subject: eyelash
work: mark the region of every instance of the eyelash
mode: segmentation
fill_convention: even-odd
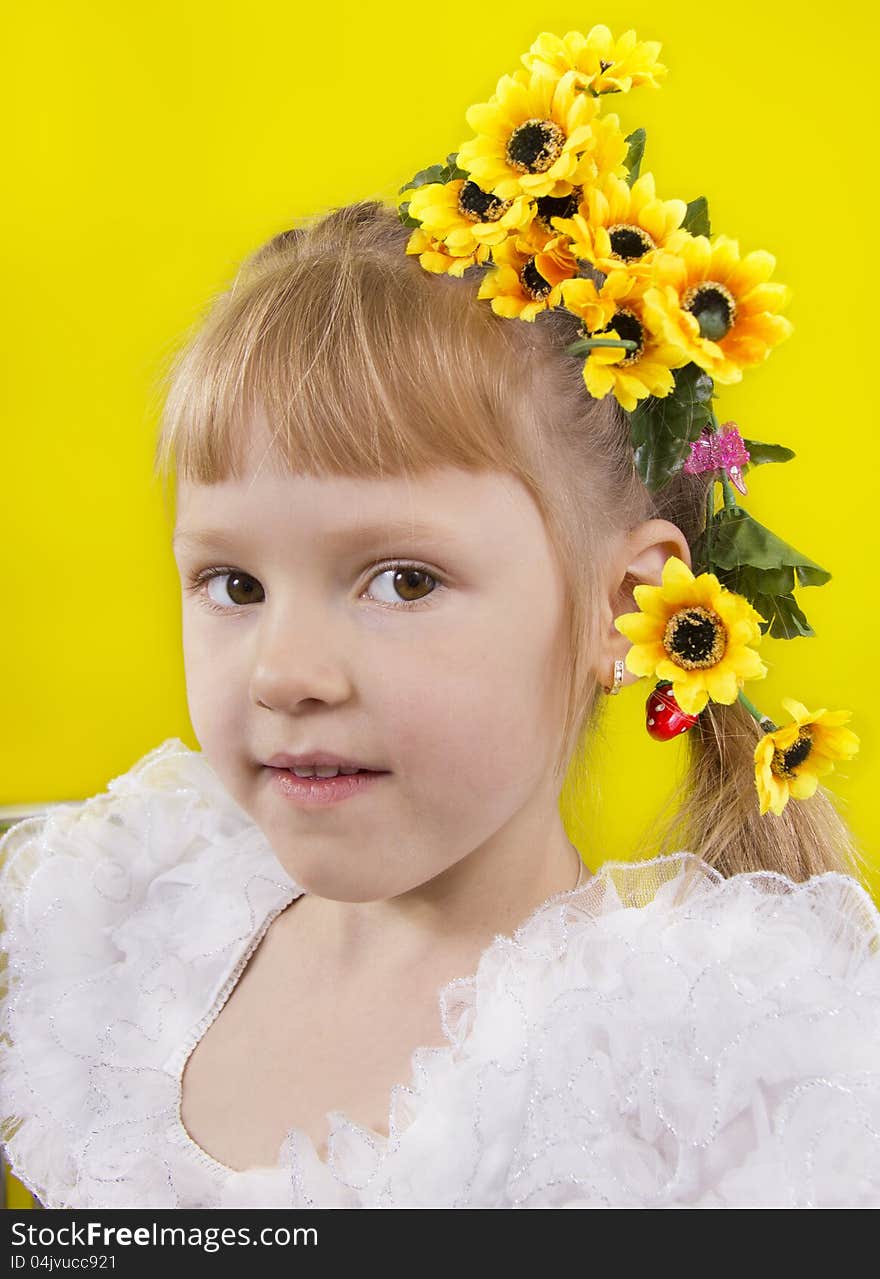
[[[214,613],[227,615],[239,612],[246,606],[236,606],[224,607],[216,604],[208,598],[205,589],[208,582],[214,578],[238,574],[247,577],[251,576],[235,568],[218,566],[202,570],[190,576],[187,589],[190,593],[199,598],[200,605]],[[392,604],[382,601],[378,601],[382,607],[410,611],[429,606],[434,596],[440,591],[446,589],[442,579],[429,567],[418,562],[402,560],[394,560],[378,565],[367,585],[387,571],[412,568],[430,577],[437,585],[423,600],[408,603]]]

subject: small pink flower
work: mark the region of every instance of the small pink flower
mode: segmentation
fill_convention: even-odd
[[[704,427],[699,439],[690,444],[691,452],[683,467],[684,471],[690,474],[699,474],[709,470],[724,469],[741,494],[747,493],[741,469],[742,465],[749,461],[750,455],[744,444],[736,425],[732,420],[721,425],[722,429],[716,432],[709,427]]]

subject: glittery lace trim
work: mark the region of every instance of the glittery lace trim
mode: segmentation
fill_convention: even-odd
[[[196,1160],[216,1175],[226,1178],[241,1171],[224,1164],[211,1155],[193,1139],[184,1125],[182,1115],[182,1080],[188,1059],[224,1006],[238,982],[252,956],[260,944],[274,919],[300,894],[294,893],[266,915],[253,937],[248,941],[242,954],[235,959],[233,966],[211,1008],[196,1024],[183,1041],[175,1050],[166,1064],[166,1068],[174,1077],[177,1087],[177,1094],[175,1110],[175,1136],[182,1146],[191,1153]]]

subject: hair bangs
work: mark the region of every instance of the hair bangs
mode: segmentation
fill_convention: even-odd
[[[285,233],[244,264],[231,289],[220,297],[189,345],[184,348],[169,378],[156,469],[166,471],[172,459],[177,478],[212,484],[241,474],[245,448],[259,417],[269,429],[268,462],[293,474],[377,477],[418,473],[447,464],[474,470],[507,470],[533,480],[541,436],[527,409],[535,401],[534,362],[522,350],[532,343],[531,325],[511,326],[460,279],[432,276],[405,252],[407,228],[389,228],[387,221],[379,229],[399,240],[397,259],[385,246],[359,241],[336,243],[329,253],[316,226]]]

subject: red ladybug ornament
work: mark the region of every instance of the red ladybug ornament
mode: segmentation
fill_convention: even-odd
[[[646,705],[646,730],[657,741],[668,741],[688,731],[698,722],[699,716],[686,713],[679,706],[673,694],[671,681],[660,681],[648,697]]]

